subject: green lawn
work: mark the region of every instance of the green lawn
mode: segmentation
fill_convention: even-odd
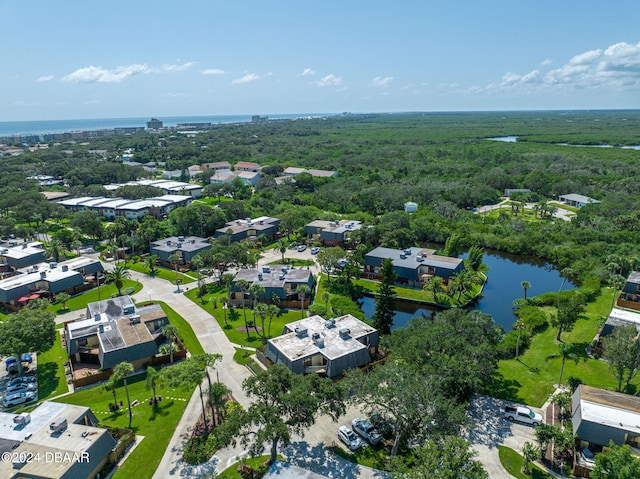
[[[481,285],[474,285],[472,290],[461,295],[459,299],[445,295],[444,293],[439,293],[436,300],[432,292],[420,289],[402,287],[397,285],[395,287],[398,299],[405,299],[421,301],[428,303],[437,304],[441,306],[456,306],[465,305],[480,294],[482,287]],[[379,282],[365,279],[357,279],[353,282],[360,285],[369,291],[376,294],[379,290]]]
[[[499,446],[499,457],[502,465],[509,474],[519,479],[551,479],[553,476],[544,471],[534,464],[530,466],[533,474],[527,475],[521,472],[523,464],[523,457],[514,450],[504,446]]]
[[[138,405],[133,407],[133,419],[131,427],[137,435],[141,435],[145,437],[112,477],[116,479],[150,479],[156,470],[192,394],[193,390],[183,390],[167,389],[161,386],[158,390],[158,394],[162,396],[162,400],[157,407],[148,406],[147,400],[151,398],[151,392],[145,388],[146,373],[128,379],[130,401],[140,401]],[[123,401],[125,407],[116,413],[109,412],[108,404],[113,401],[111,392],[103,391],[100,386],[85,389],[68,396],[58,399],[62,402],[90,407],[102,425],[106,425],[124,428],[128,428],[128,415],[125,390],[122,385],[117,390],[117,401]]]
[[[493,396],[539,407],[544,403],[553,389],[553,384],[558,382],[561,363],[559,358],[547,359],[549,355],[558,354],[559,346],[555,339],[558,331],[554,328],[549,327],[534,337],[529,347],[517,361],[512,359],[499,361],[496,381],[489,387],[487,393]],[[616,380],[605,362],[590,358],[586,354],[585,349],[595,336],[611,308],[611,289],[604,288],[595,302],[589,304],[586,311],[580,318],[571,332],[563,333],[562,340],[574,346],[574,350],[579,359],[577,364],[570,360],[566,360],[563,375],[563,384],[567,384],[567,378],[572,376],[581,379],[583,383],[595,387],[614,390],[616,386]],[[631,385],[637,385],[640,380],[633,380]]]
[[[177,326],[179,331],[178,335],[186,348],[192,355],[199,355],[204,354],[204,350],[189,323],[176,312],[168,305],[162,301],[152,300],[151,303],[159,304],[166,314],[170,324]],[[145,302],[142,305],[150,303]]]
[[[222,308],[223,304],[221,300],[226,295],[226,291],[224,287],[213,287],[209,285],[213,290],[201,298],[197,298],[198,291],[195,288],[183,293],[196,304],[209,313],[213,315],[218,322],[230,341],[235,344],[257,348],[262,344],[260,331],[250,328],[249,332],[239,331],[238,328],[244,328],[243,309],[239,308],[225,310]],[[276,316],[272,319],[270,331],[272,337],[279,336],[282,332],[285,324],[302,318],[302,312],[298,310],[287,311],[282,309],[280,317]],[[251,309],[247,307],[246,311],[247,319],[253,319],[253,314]],[[260,317],[256,317],[256,324],[259,328],[261,325]],[[269,332],[268,317],[265,321],[265,329]],[[237,314],[237,319],[233,320],[232,316]],[[226,312],[227,324],[225,324],[225,314]]]
[[[250,458],[246,458],[239,462],[237,462],[228,467],[218,475],[214,477],[218,479],[242,479],[242,477],[238,471],[238,467],[241,462],[251,467],[256,471],[258,475],[254,477],[262,477],[266,473],[267,469],[263,464],[271,457],[268,455],[261,456]],[[281,461],[285,461],[282,456],[278,455],[277,458]]]
[[[45,352],[37,355],[38,391],[38,399],[41,401],[68,392],[68,386],[66,380],[64,365],[68,358],[66,351],[62,346],[60,336],[58,333],[62,325],[56,331],[56,339],[52,348]]]
[[[173,270],[161,267],[158,266],[155,273],[155,277],[163,279],[175,284],[176,272]],[[140,262],[126,262],[127,268],[128,268],[134,271],[149,275],[148,270],[144,263]],[[191,283],[197,281],[194,277],[180,273],[178,273],[178,277],[181,281],[181,284],[186,284]]]
[[[351,462],[376,469],[381,470],[388,470],[389,466],[387,460],[391,448],[385,447],[382,443],[374,446],[370,445],[355,452],[348,452],[338,445],[333,449],[333,453]]]
[[[57,315],[58,314],[79,310],[84,310],[89,303],[110,298],[112,295],[117,294],[117,289],[113,283],[108,283],[100,286],[99,288],[95,288],[74,296],[68,301],[66,303],[66,309],[62,309],[62,304],[58,303],[49,305],[46,309]],[[126,279],[122,289],[133,288],[135,293],[136,292],[140,291],[143,287],[141,283],[131,280]]]

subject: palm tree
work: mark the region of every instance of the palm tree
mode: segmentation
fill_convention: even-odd
[[[64,246],[61,241],[56,238],[53,238],[46,247],[46,251],[47,255],[53,259],[53,261],[58,262],[61,256],[65,253]]]
[[[560,273],[562,280],[558,293],[557,302],[557,307],[559,310],[560,306],[560,295],[563,287],[565,283],[568,278],[574,275],[574,271],[570,268],[568,267],[561,270]]]
[[[325,314],[328,315],[329,315],[329,301],[331,297],[330,293],[326,291],[322,293],[322,300],[324,301],[325,305]]]
[[[613,290],[612,299],[611,310],[615,305],[616,301],[618,292],[626,283],[626,279],[622,276],[618,274],[614,274],[609,278],[609,282]]]
[[[162,328],[162,333],[166,338],[170,340],[170,344],[171,346],[177,337],[179,330],[177,326],[172,324],[168,324]],[[170,349],[170,363],[173,364],[173,346]]]
[[[194,257],[191,261],[191,267],[196,270],[195,271],[197,276],[197,286],[199,291],[199,293],[202,287],[202,276],[200,272],[204,264],[202,259],[199,255]]]
[[[304,319],[304,303],[305,297],[310,291],[309,285],[303,284],[299,286],[298,285],[297,291],[301,301],[301,306],[302,316]]]
[[[210,399],[213,406],[213,416],[214,426],[218,426],[218,418],[222,416],[221,411],[222,407],[224,404],[224,397],[229,393],[229,389],[222,383],[216,382],[211,384],[210,391]]]
[[[231,299],[232,286],[234,278],[234,275],[230,273],[226,273],[221,276],[221,279],[225,286],[227,293],[227,303],[230,303]]]
[[[285,256],[284,256],[287,250],[287,242],[284,238],[280,238],[278,241],[277,246],[278,251],[281,253],[282,257],[282,264],[285,264]]]
[[[151,389],[153,394],[152,404],[155,406],[158,402],[156,390],[160,383],[162,378],[162,376],[159,371],[152,367],[153,366],[148,366],[147,370],[146,383],[146,389]]]
[[[514,329],[518,331],[516,346],[516,352],[515,359],[517,360],[519,356],[519,349],[521,333],[522,331],[525,327],[525,323],[520,319],[519,319],[515,322],[514,327]]]
[[[131,276],[127,268],[121,265],[115,265],[111,271],[107,272],[106,277],[108,281],[113,281],[118,291],[118,296],[120,296],[122,287],[124,283],[124,279],[127,279]]]
[[[249,287],[249,283],[245,280],[238,280],[235,285],[241,290],[242,296],[242,305],[245,328],[247,333],[248,339],[250,339],[249,330],[246,314],[245,297],[246,292],[247,292]]]
[[[524,299],[526,302],[527,298],[527,291],[530,287],[531,289],[531,283],[528,281],[523,281],[522,280],[521,285],[524,291]]]
[[[129,427],[131,427],[132,418],[131,403],[128,390],[127,376],[132,375],[134,371],[133,364],[126,362],[122,362],[114,367],[114,374],[123,379],[127,400],[128,404],[129,420]]]
[[[177,292],[179,293],[181,292],[180,288],[180,284],[178,274],[178,264],[180,263],[181,257],[178,253],[174,253],[169,256],[169,262],[173,264],[175,272],[175,282],[177,286]]]
[[[566,360],[570,359],[577,364],[579,360],[578,356],[574,353],[574,349],[573,345],[566,343],[559,343],[559,353],[551,354],[546,357],[547,360],[558,358],[562,359],[561,360],[561,365],[559,377],[558,386],[561,386],[561,382],[564,368]]]
[[[157,271],[158,256],[154,255],[149,255],[147,256],[146,256],[144,261],[146,269],[148,270],[150,276],[154,277]]]
[[[254,316],[257,315],[261,319],[261,323],[262,343],[263,345],[267,343],[265,332],[265,317],[269,314],[268,310],[269,308],[267,304],[263,303],[260,303],[255,306],[254,311]]]
[[[108,380],[102,383],[101,390],[108,391],[112,392],[113,398],[113,408],[114,412],[118,408],[116,392],[116,385],[120,378],[116,375],[114,371]]]
[[[227,310],[228,300],[226,297],[222,297],[221,300],[223,307],[222,306],[224,317],[224,321],[226,326],[228,325],[227,318]]]
[[[442,278],[438,276],[431,276],[424,285],[423,288],[424,289],[432,292],[435,302],[439,301],[438,300],[438,293],[442,291]]]
[[[271,325],[272,320],[274,316],[278,316],[280,313],[280,308],[275,304],[269,304],[268,307],[268,311],[267,313],[269,317],[268,330],[268,336],[271,337],[270,331]]]

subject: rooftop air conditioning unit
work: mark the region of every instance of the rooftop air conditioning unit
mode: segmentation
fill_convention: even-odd
[[[419,256],[416,258],[418,262],[422,262],[424,261],[424,257],[423,256]]]
[[[406,249],[405,251],[404,249],[404,253],[409,256],[412,253],[410,249]]]
[[[407,257],[405,253],[401,253],[400,255],[400,259],[406,259],[406,257]]]
[[[67,427],[67,422],[66,418],[65,418],[60,417],[55,419],[49,426],[50,431],[53,433],[60,433],[64,431]]]
[[[278,279],[282,281],[283,280],[285,279],[285,276],[282,272],[278,277]]]
[[[101,320],[102,319],[101,314],[100,312],[96,312],[94,316],[94,320],[97,322]]]
[[[263,266],[262,268],[262,272],[265,273],[270,273],[270,266]]]
[[[7,254],[9,250],[7,249],[9,248],[1,248],[0,250],[0,254]]]
[[[30,423],[31,417],[30,419],[30,414],[25,412],[19,415],[14,416],[13,419],[13,423],[17,425],[18,426],[23,426],[29,423]]]
[[[183,236],[178,236],[178,240],[179,242],[183,242],[185,241],[185,237]]]
[[[136,324],[140,323],[141,319],[140,315],[138,314],[134,314],[129,317],[130,324]]]
[[[297,336],[297,337],[302,338],[307,336],[308,332],[308,331],[307,327],[303,326],[299,326],[301,327],[296,327],[295,330],[294,330]]]
[[[57,266],[57,262],[50,262],[49,265],[50,269],[55,269]]]
[[[263,281],[263,277],[262,273],[259,273],[258,275],[258,279],[259,281]]]
[[[135,305],[131,304],[125,304],[123,308],[123,314],[126,315],[133,314],[135,311]]]
[[[67,272],[68,270],[68,265],[62,265],[61,269],[63,273],[64,272]]]
[[[330,318],[325,321],[325,327],[329,329],[335,327],[335,320],[334,318]]]
[[[324,347],[324,337],[319,333],[314,333],[312,336],[312,338],[315,344],[319,347]]]
[[[347,339],[351,336],[350,335],[351,332],[349,328],[342,328],[339,330],[339,334],[342,339]]]
[[[46,271],[42,271],[41,273],[40,271],[40,275],[41,279],[45,279],[46,277]]]

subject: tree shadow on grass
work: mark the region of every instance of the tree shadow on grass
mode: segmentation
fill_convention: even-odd
[[[48,397],[56,391],[62,372],[57,363],[53,362],[39,363],[37,368],[38,374],[38,394],[40,398]]]
[[[519,396],[519,392],[521,385],[518,381],[511,379],[505,379],[500,373],[496,373],[493,378],[492,382],[487,387],[487,393],[495,397],[515,402],[521,402],[524,400]]]
[[[174,400],[169,400],[167,401],[162,401],[161,403],[157,403],[152,406],[151,405],[152,413],[149,418],[149,421],[155,421],[158,416],[166,416],[170,414],[169,409],[175,404]]]

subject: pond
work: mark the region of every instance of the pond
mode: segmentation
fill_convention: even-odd
[[[523,298],[524,293],[520,282],[527,281],[532,284],[527,293],[528,298],[550,291],[557,292],[563,282],[560,273],[553,266],[538,258],[518,256],[493,252],[485,255],[483,261],[488,267],[488,280],[485,286],[482,297],[471,307],[492,316],[495,322],[502,325],[506,332],[511,330],[516,319],[512,309],[514,299]],[[393,329],[407,326],[411,318],[422,314],[429,315],[438,310],[434,307],[397,301],[397,308]],[[373,298],[365,297],[362,301],[361,308],[369,320],[375,312],[375,302]],[[575,285],[567,279],[562,290],[575,289]]]

